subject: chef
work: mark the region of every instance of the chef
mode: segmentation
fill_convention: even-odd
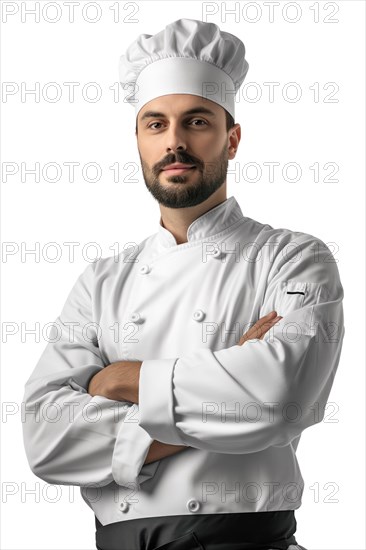
[[[101,550],[270,550],[294,550],[304,548],[297,543],[295,511],[301,506],[304,483],[295,453],[303,430],[322,421],[340,357],[344,333],[342,301],[343,290],[335,260],[325,243],[315,236],[290,229],[276,228],[245,216],[234,196],[227,197],[226,180],[228,161],[235,157],[240,140],[240,125],[235,122],[235,96],[248,71],[244,45],[235,35],[221,31],[216,24],[181,18],[154,35],[141,34],[120,58],[120,80],[127,102],[135,108],[136,136],[145,185],[159,205],[160,217],[156,232],[117,257],[102,258],[86,267],[76,281],[52,329],[50,340],[25,386],[26,420],[23,424],[25,450],[33,473],[48,483],[80,486],[82,497],[95,514],[97,548]]]

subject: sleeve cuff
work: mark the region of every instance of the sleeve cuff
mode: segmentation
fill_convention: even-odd
[[[139,402],[140,416],[139,425],[146,430],[153,439],[167,444],[184,445],[179,432],[175,425],[172,382],[174,369],[177,359],[151,359],[143,361],[141,366],[139,384]]]
[[[132,484],[138,489],[140,484],[153,476],[159,463],[158,461],[145,465],[143,465],[153,439],[138,423],[139,415],[139,409],[138,405],[134,404],[130,408],[118,432],[114,449],[112,460],[112,474],[114,479],[117,484],[123,486]]]

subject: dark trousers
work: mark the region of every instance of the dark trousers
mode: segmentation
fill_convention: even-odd
[[[96,549],[101,550],[295,550],[304,548],[298,545],[294,535],[296,528],[296,522],[294,510],[286,511],[222,514],[208,514],[155,517],[127,520],[110,524],[103,526],[95,517],[96,527]]]

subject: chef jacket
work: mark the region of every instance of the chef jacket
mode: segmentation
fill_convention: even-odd
[[[283,228],[276,228],[244,216],[234,195],[194,220],[187,230],[187,242],[179,245],[160,220],[157,232],[116,256],[104,257],[88,265],[78,278],[50,332],[49,341],[25,386],[23,431],[26,454],[33,473],[48,483],[80,486],[82,496],[102,525],[133,519],[162,516],[295,510],[300,507],[304,483],[295,453],[303,430],[321,421],[339,361],[344,333],[342,301],[343,291],[336,261],[326,244],[312,235]],[[138,404],[87,394],[89,380],[103,367],[121,360],[141,360]],[[240,336],[271,310],[284,317],[260,339],[256,337],[238,346]],[[175,455],[144,465],[152,440],[188,447]]]

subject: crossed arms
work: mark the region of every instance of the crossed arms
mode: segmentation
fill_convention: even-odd
[[[93,376],[88,386],[88,393],[93,396],[98,395],[111,399],[121,401],[127,401],[138,404],[140,371],[142,363],[141,361],[119,361],[109,365]],[[275,310],[260,319],[247,331],[243,334],[239,341],[238,345],[242,345],[250,339],[258,339],[262,340],[264,336],[282,317],[276,315]],[[143,464],[147,464],[171,455],[188,448],[186,445],[174,445],[162,443],[154,439]]]
[[[57,320],[62,336],[51,331],[50,339],[25,387],[25,418],[23,432],[26,453],[32,472],[49,483],[76,485],[96,483],[102,486],[114,481],[122,485],[138,476],[140,483],[152,477],[157,460],[190,446],[214,452],[240,454],[260,451],[268,447],[286,445],[305,428],[322,420],[326,403],[338,363],[344,333],[342,304],[343,292],[336,264],[329,262],[330,251],[324,244],[315,263],[311,246],[315,239],[304,241],[302,260],[295,263],[288,254],[274,265],[258,317],[270,311],[277,311],[284,317],[273,325],[273,338],[269,339],[270,329],[253,344],[242,341],[232,347],[219,350],[199,349],[179,358],[105,364],[100,353],[97,336],[86,340],[82,328],[93,319],[91,290],[94,284],[96,264],[90,264],[76,281]],[[285,403],[290,400],[297,403],[303,414],[298,423],[285,423],[275,408],[272,424],[264,417],[258,423],[236,422],[229,416],[224,424],[219,414],[212,413],[206,422],[202,422],[202,403],[258,402],[266,413],[271,412],[269,402]],[[294,287],[298,286],[306,291],[305,301],[300,309],[293,306]],[[51,408],[60,414],[55,423],[42,412]],[[71,323],[75,325],[74,339],[70,343],[68,327]],[[314,418],[313,403],[319,403],[320,418]],[[128,421],[129,410],[137,408],[137,415]],[[97,418],[92,421],[86,411],[97,411]],[[175,407],[172,408],[173,376]]]

